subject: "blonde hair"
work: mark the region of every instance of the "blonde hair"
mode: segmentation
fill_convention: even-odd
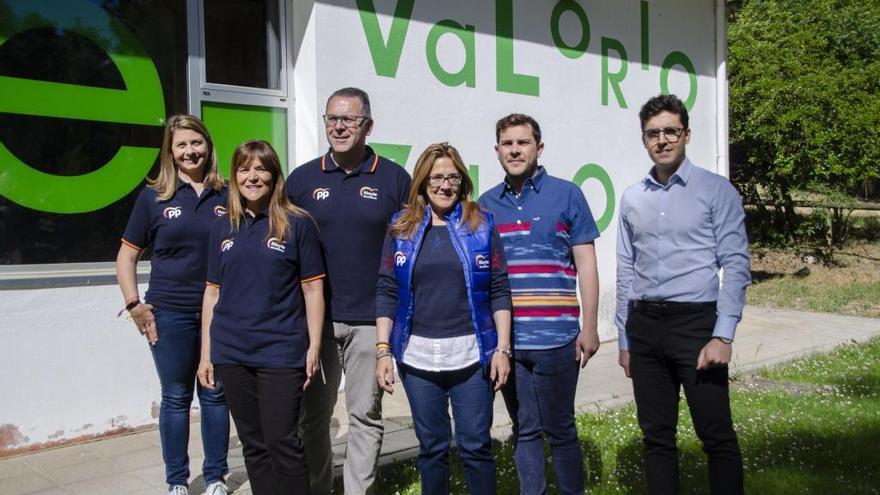
[[[237,231],[245,214],[245,201],[240,192],[238,182],[235,177],[239,168],[249,165],[258,160],[263,167],[272,175],[273,189],[268,208],[269,228],[267,239],[273,237],[285,242],[290,236],[289,214],[308,218],[314,221],[307,211],[294,205],[288,198],[284,189],[284,179],[278,155],[268,142],[260,140],[251,140],[244,142],[237,147],[232,158],[230,174],[233,178],[230,182],[227,208],[231,229]]]
[[[172,153],[173,135],[177,130],[189,130],[199,133],[205,140],[207,147],[207,154],[203,182],[205,187],[218,191],[222,190],[224,181],[217,168],[216,154],[212,140],[204,123],[198,118],[192,115],[184,114],[171,116],[167,119],[160,153],[160,168],[157,178],[147,179],[147,185],[158,192],[157,201],[166,201],[172,198],[177,189],[178,179],[178,166],[173,157]]]
[[[463,179],[458,188],[458,200],[462,205],[463,210],[461,224],[466,225],[469,232],[475,231],[484,220],[484,216],[478,204],[470,199],[474,191],[473,185],[463,161],[455,147],[445,142],[430,145],[422,153],[415,166],[408,201],[403,212],[397,220],[391,227],[390,232],[393,237],[412,239],[424,218],[425,208],[429,203],[427,197],[427,190],[431,172],[436,161],[441,158],[449,158]]]

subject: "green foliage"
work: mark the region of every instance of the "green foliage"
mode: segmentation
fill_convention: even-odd
[[[777,202],[790,203],[792,190],[822,187],[851,193],[866,179],[880,177],[880,17],[880,0],[744,0],[729,24],[730,128],[733,159],[740,167],[733,176],[747,199],[757,199],[759,188]]]

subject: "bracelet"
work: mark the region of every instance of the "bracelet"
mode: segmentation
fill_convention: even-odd
[[[379,348],[389,348],[391,347],[389,342],[383,341],[379,341],[376,343],[376,347]]]
[[[385,357],[393,357],[392,351],[388,350],[381,350],[377,352],[376,358],[377,360],[381,359]]]
[[[513,359],[513,351],[510,349],[505,349],[497,348],[493,351],[496,353],[499,353],[503,354],[509,358],[509,359]]]
[[[127,303],[125,307],[125,310],[130,312],[133,309],[140,304],[141,304],[140,298],[136,298]]]

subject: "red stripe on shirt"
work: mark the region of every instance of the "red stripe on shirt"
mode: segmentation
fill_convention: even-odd
[[[523,223],[519,223],[501,224],[497,225],[498,233],[505,233],[521,231],[530,231],[530,222],[525,222]]]

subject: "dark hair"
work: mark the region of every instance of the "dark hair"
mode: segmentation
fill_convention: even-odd
[[[496,124],[496,143],[500,142],[500,135],[502,131],[510,127],[523,126],[528,125],[531,127],[533,136],[537,145],[541,143],[541,132],[540,127],[535,119],[525,114],[513,113],[499,120]]]
[[[641,108],[639,114],[641,129],[644,130],[647,121],[658,114],[665,111],[678,115],[684,128],[689,129],[689,119],[687,110],[684,104],[676,95],[671,94],[669,95],[660,95],[650,98]]]
[[[241,194],[236,175],[240,167],[248,166],[257,160],[271,174],[273,183],[268,209],[269,227],[267,238],[274,237],[283,240],[290,240],[290,224],[288,218],[288,214],[309,218],[312,218],[306,211],[296,206],[290,201],[285,192],[285,182],[279,157],[270,143],[262,140],[250,140],[240,144],[233,153],[230,171],[231,179],[229,185],[227,208],[227,213],[232,231],[237,231],[244,216],[245,206],[245,201]]]
[[[331,94],[327,101],[328,106],[331,99],[335,97],[356,97],[360,99],[362,103],[364,114],[368,119],[371,119],[371,107],[369,97],[367,93],[359,88],[351,87],[346,87],[337,90]]]

